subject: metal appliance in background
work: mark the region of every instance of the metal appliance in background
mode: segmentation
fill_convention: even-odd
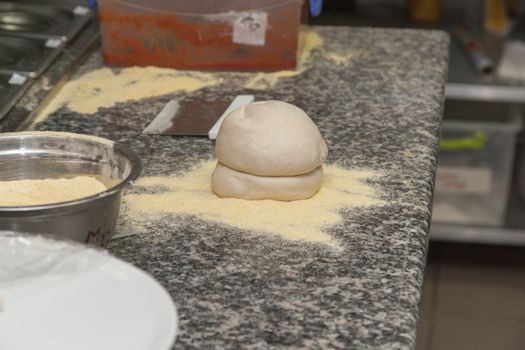
[[[30,79],[38,77],[59,55],[65,47],[93,17],[92,11],[87,7],[65,4],[35,4],[22,1],[15,2],[0,2],[0,119],[5,116],[30,84]]]
[[[18,75],[0,74],[0,118],[5,115],[13,107],[16,102],[27,88],[29,84],[28,78]]]
[[[15,73],[32,78],[38,77],[58,55],[62,50],[65,44],[61,39],[52,39],[9,36],[0,36],[0,73],[4,73],[8,74]]]

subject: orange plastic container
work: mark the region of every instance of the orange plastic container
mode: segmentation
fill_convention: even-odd
[[[107,64],[115,66],[150,65],[183,69],[270,71],[296,68],[296,55],[302,0],[123,0],[98,0],[104,60]]]

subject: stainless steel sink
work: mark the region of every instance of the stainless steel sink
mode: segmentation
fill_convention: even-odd
[[[64,46],[64,42],[56,39],[18,37],[10,36],[0,36],[0,73],[18,73],[33,78],[38,76],[53,60],[61,51]]]
[[[9,35],[20,35],[32,37],[58,37],[64,40],[71,40],[78,32],[91,18],[93,14],[88,8],[80,6],[62,5],[56,5],[24,4],[9,2],[0,2],[0,34]]]

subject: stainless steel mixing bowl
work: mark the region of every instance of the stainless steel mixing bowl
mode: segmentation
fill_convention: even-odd
[[[108,189],[98,194],[77,200],[46,205],[11,207],[0,206],[0,230],[10,230],[23,232],[52,234],[87,243],[105,245],[113,233],[119,212],[123,190],[128,182],[134,180],[141,172],[141,163],[138,157],[121,146],[105,139],[86,135],[58,132],[20,132],[0,134],[0,181],[8,181],[26,179],[69,178],[81,175],[92,176],[104,183]]]

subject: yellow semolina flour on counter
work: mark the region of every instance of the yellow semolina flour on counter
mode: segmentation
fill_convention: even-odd
[[[90,196],[105,191],[107,188],[103,183],[92,177],[84,176],[78,176],[70,179],[53,179],[31,180],[0,181],[0,207],[4,206],[26,206],[50,204],[74,200]]]
[[[313,65],[313,53],[317,51],[322,55],[339,64],[349,63],[355,55],[351,52],[333,52],[325,50],[322,36],[315,30],[302,28],[298,38],[297,61],[297,69],[262,73],[254,72],[212,72],[186,71],[167,68],[152,67],[100,68],[84,74],[66,83],[60,92],[42,112],[33,120],[33,125],[44,120],[60,108],[65,106],[72,111],[84,114],[93,114],[103,107],[108,108],[112,107],[117,103],[182,92],[187,93],[225,83],[230,84],[232,79],[237,80],[245,88],[257,90],[264,90],[273,88],[281,79],[291,78],[299,75],[308,69]]]
[[[365,170],[349,170],[334,166],[325,166],[323,184],[319,192],[309,199],[288,202],[269,200],[247,200],[228,198],[220,198],[211,191],[211,174],[215,166],[216,161],[208,161],[179,176],[167,177],[145,177],[135,183],[150,192],[145,194],[128,194],[124,199],[128,219],[137,224],[160,220],[165,216],[192,215],[207,221],[215,222],[250,231],[278,235],[286,239],[298,241],[334,243],[327,231],[331,226],[343,223],[342,210],[384,204],[375,188],[365,183],[365,180],[380,176],[377,172]]]

